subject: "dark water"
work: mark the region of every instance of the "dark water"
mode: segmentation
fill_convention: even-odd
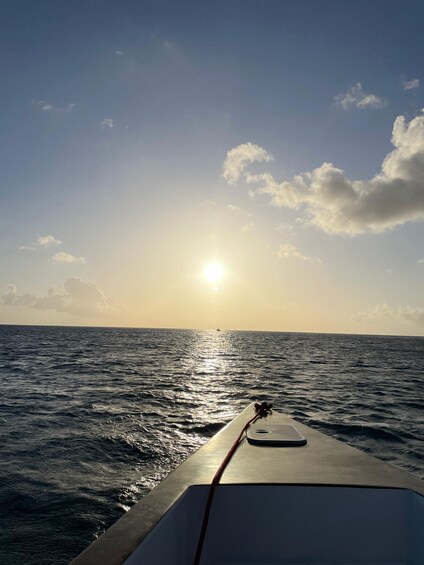
[[[422,477],[424,473],[424,363],[423,338],[352,336],[313,334],[78,328],[56,328],[0,326],[0,564],[67,563],[217,430],[253,399],[273,401],[275,407],[299,420]]]

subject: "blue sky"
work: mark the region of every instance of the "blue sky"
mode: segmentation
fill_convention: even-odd
[[[1,98],[0,240],[0,322],[230,328],[422,334],[424,330],[423,276],[423,194],[422,140],[423,76],[422,3],[393,1],[278,1],[180,2],[3,2],[0,24],[2,81]],[[393,147],[391,140],[395,119],[405,116],[397,138],[402,146],[381,183],[373,180]],[[222,262],[226,274],[218,290],[202,278],[202,268],[210,259]],[[226,156],[233,150],[232,171],[238,170],[236,181],[228,183],[224,177]],[[300,188],[294,176],[316,170],[316,180]],[[350,191],[349,202],[340,207],[343,190]],[[322,163],[334,164],[324,179]],[[268,180],[251,178],[267,172]],[[260,160],[261,150],[273,160]]]

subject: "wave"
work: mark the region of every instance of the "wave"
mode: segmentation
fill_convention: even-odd
[[[211,437],[225,426],[226,422],[213,422],[215,423],[210,423],[200,426],[192,426],[189,428],[187,428],[187,431],[205,436],[206,437]]]
[[[323,420],[309,419],[308,425],[329,431],[335,434],[340,434],[351,437],[363,436],[369,439],[379,441],[379,440],[396,442],[397,443],[406,443],[406,438],[402,437],[400,433],[383,427],[378,427],[367,424],[339,423],[329,422],[321,421]],[[413,437],[411,434],[407,434],[411,437]]]

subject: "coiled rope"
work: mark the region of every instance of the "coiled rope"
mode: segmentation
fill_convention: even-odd
[[[255,403],[254,407],[255,411],[255,415],[245,424],[240,433],[228,452],[214,476],[210,484],[209,493],[204,513],[203,521],[193,565],[199,565],[205,540],[212,502],[217,484],[218,485],[223,473],[242,440],[245,433],[249,426],[258,420],[271,412],[272,404],[265,402],[260,403]]]

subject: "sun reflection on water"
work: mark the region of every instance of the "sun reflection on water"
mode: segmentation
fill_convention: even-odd
[[[228,381],[229,377],[232,373],[237,355],[231,333],[212,331],[194,332],[191,347],[186,349],[186,356],[183,362],[188,376],[184,389],[179,392],[179,400],[189,402],[195,407],[192,414],[194,419],[204,423],[219,421],[223,423],[232,418],[239,411],[228,400],[229,395],[237,393],[235,386],[231,392]]]

